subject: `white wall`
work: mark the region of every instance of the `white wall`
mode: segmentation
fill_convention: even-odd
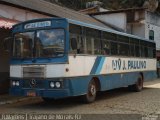
[[[160,27],[152,24],[146,23],[145,29],[146,27],[145,32],[146,30],[145,34],[146,33],[145,37],[148,39],[149,39],[149,31],[152,30],[154,31],[154,40],[156,43],[156,49],[159,50],[160,50]]]
[[[133,24],[135,25],[131,28],[133,36],[134,35],[136,35],[140,37],[145,38],[145,25],[143,24]]]
[[[2,16],[2,17],[14,20],[21,21],[29,20],[39,18],[43,18],[48,17],[48,16],[36,13],[26,10],[21,9],[14,7],[9,6],[0,4],[0,16]]]
[[[100,15],[96,15],[94,16],[95,18],[100,20],[105,23],[115,26],[118,28],[123,29],[125,32],[126,30],[126,14],[124,13],[114,13],[112,14],[108,14]]]
[[[146,17],[144,18],[146,18],[145,29],[145,38],[149,39],[149,31],[152,30],[154,31],[154,40],[156,43],[156,49],[159,50],[160,50],[160,16],[158,15],[147,11],[146,13]]]

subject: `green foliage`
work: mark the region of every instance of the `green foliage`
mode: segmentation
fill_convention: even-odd
[[[115,9],[119,9],[130,8],[141,7],[143,4],[145,0],[100,0],[104,3],[104,7],[106,8]]]
[[[99,1],[104,3],[103,6],[103,7],[111,9],[120,9],[127,8],[140,7],[142,6],[145,0],[99,0]],[[96,0],[59,0],[60,3],[65,6],[76,10],[83,9],[85,8],[85,4],[88,2],[94,1]]]
[[[84,9],[85,7],[86,2],[91,1],[95,1],[93,0],[59,0],[60,3],[65,6],[76,10]]]

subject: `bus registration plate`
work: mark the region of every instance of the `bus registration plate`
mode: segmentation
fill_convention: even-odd
[[[36,96],[36,92],[32,91],[28,91],[27,94],[27,96],[31,97],[35,97]]]

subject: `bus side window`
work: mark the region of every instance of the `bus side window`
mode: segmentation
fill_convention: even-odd
[[[128,37],[121,35],[117,35],[118,49],[118,55],[127,56],[129,56],[129,37]]]
[[[148,54],[148,48],[146,47],[144,47],[144,53],[145,51],[144,55],[145,53],[145,57],[149,57]]]
[[[135,45],[134,44],[130,44],[130,56],[134,57],[135,55]]]
[[[130,55],[136,57],[140,57],[140,51],[139,40],[140,39],[130,38]]]
[[[70,53],[73,54],[71,53],[76,54],[74,53],[79,54],[84,54],[85,49],[84,46],[84,39],[82,31],[82,27],[72,24],[71,23],[69,28],[70,36]]]
[[[107,32],[103,32],[102,35],[102,46],[103,54],[106,55],[117,55],[118,50],[117,49],[118,45],[117,47],[117,35],[112,33]]]
[[[117,55],[118,53],[118,44],[115,42],[111,42],[111,54],[113,55]]]
[[[80,37],[71,37],[70,42],[70,46],[71,50],[69,51],[72,53],[80,54],[84,53],[83,39]],[[78,38],[78,39],[77,40],[77,38]]]
[[[94,38],[87,36],[86,39],[86,54],[94,54],[94,44],[93,41],[94,43]]]
[[[153,58],[154,56],[154,49],[152,48],[148,48],[148,54],[149,58]]]
[[[129,55],[129,50],[128,52],[129,48],[129,45],[124,43],[119,43],[118,46],[118,55],[127,56]]]
[[[110,42],[106,40],[103,40],[102,44],[103,43],[102,45],[103,49],[103,54],[106,55],[110,55],[110,48],[111,50],[110,46]]]
[[[136,57],[140,57],[140,51],[139,47],[140,49],[139,45],[136,45],[135,47],[135,51]]]

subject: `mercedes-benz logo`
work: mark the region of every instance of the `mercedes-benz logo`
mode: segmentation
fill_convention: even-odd
[[[30,85],[33,87],[35,87],[36,83],[36,80],[35,79],[31,79],[30,81]]]

